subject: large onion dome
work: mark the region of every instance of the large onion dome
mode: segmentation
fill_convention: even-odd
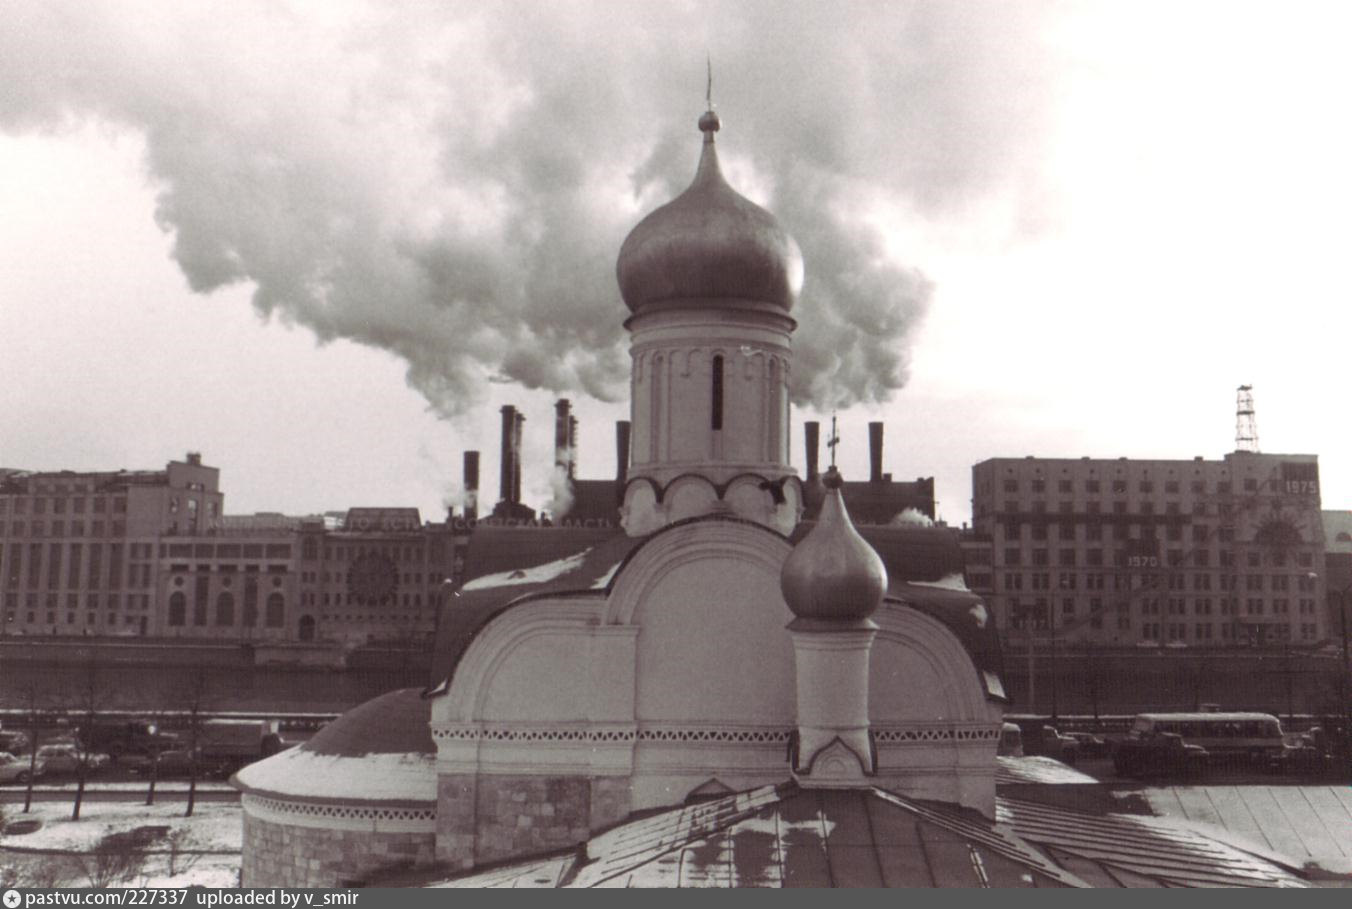
[[[650,213],[628,234],[619,254],[616,270],[621,292],[627,306],[636,313],[649,305],[690,300],[738,300],[764,303],[790,310],[802,286],[804,264],[797,244],[771,214],[730,188],[720,170],[713,138],[721,123],[711,110],[700,117],[699,126],[704,135],[703,151],[693,183],[672,201]]]
[[[851,522],[841,495],[842,477],[834,466],[821,478],[826,492],[815,526],[790,553],[781,570],[781,591],[791,611],[800,619],[849,622],[867,619],[880,605],[887,586],[887,572],[880,556],[858,532]]]

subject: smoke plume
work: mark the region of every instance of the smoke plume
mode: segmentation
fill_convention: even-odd
[[[258,313],[310,329],[321,342],[342,338],[392,352],[407,362],[407,379],[441,414],[457,415],[481,400],[487,378],[612,401],[625,393],[629,370],[613,264],[624,234],[642,215],[688,184],[697,160],[706,50],[714,62],[714,97],[725,122],[719,145],[732,183],[775,211],[803,248],[808,279],[797,311],[795,400],[824,407],[885,399],[905,382],[909,344],[933,290],[917,264],[889,257],[880,230],[859,215],[880,202],[924,219],[949,216],[1026,180],[1046,119],[1051,64],[1039,37],[1048,12],[1037,4],[791,2],[396,4],[321,5],[308,10],[271,2],[192,5],[36,1],[7,4],[0,42],[0,128],[13,133],[60,130],[93,121],[144,136],[146,173],[157,190],[156,219],[173,238],[173,257],[197,293],[246,282]]]

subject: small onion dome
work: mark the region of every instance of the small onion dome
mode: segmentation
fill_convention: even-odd
[[[771,214],[731,189],[720,171],[713,135],[721,127],[717,114],[709,110],[698,120],[705,142],[693,184],[675,199],[650,213],[632,230],[622,245],[617,264],[617,275],[622,297],[632,312],[663,301],[732,299],[766,303],[790,311],[803,283],[803,261],[798,245]]]
[[[842,477],[833,466],[821,479],[826,492],[816,524],[791,552],[781,571],[781,589],[788,606],[798,619],[825,621],[856,621],[868,618],[880,604],[887,586],[887,572],[881,557],[860,535],[851,522],[841,494]]]

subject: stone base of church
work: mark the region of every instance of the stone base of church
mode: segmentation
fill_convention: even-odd
[[[437,860],[455,867],[468,868],[503,859],[571,847],[589,839],[591,835],[624,819],[631,811],[630,783],[627,777],[443,774],[439,777],[436,846]]]
[[[429,865],[435,860],[435,833],[430,822],[421,830],[380,830],[368,825],[363,829],[341,829],[284,823],[255,816],[246,807],[243,816],[241,887],[339,887],[361,883],[371,874]]]

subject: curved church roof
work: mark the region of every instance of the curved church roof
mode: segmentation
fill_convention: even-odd
[[[493,617],[525,599],[545,595],[594,594],[608,587],[633,553],[659,535],[697,522],[731,521],[756,527],[758,531],[781,536],[761,525],[724,515],[707,515],[675,523],[644,537],[629,537],[620,529],[503,527],[479,525],[471,535],[465,558],[465,582],[442,606],[432,661],[429,694],[443,691],[462,655],[478,632]],[[1003,669],[997,633],[978,596],[960,585],[964,559],[956,533],[947,528],[911,526],[864,526],[856,529],[881,557],[889,579],[885,599],[922,611],[946,625],[966,648],[982,678],[982,686],[990,695],[1003,700],[1000,678]],[[786,542],[795,546],[815,525],[802,521]]]

